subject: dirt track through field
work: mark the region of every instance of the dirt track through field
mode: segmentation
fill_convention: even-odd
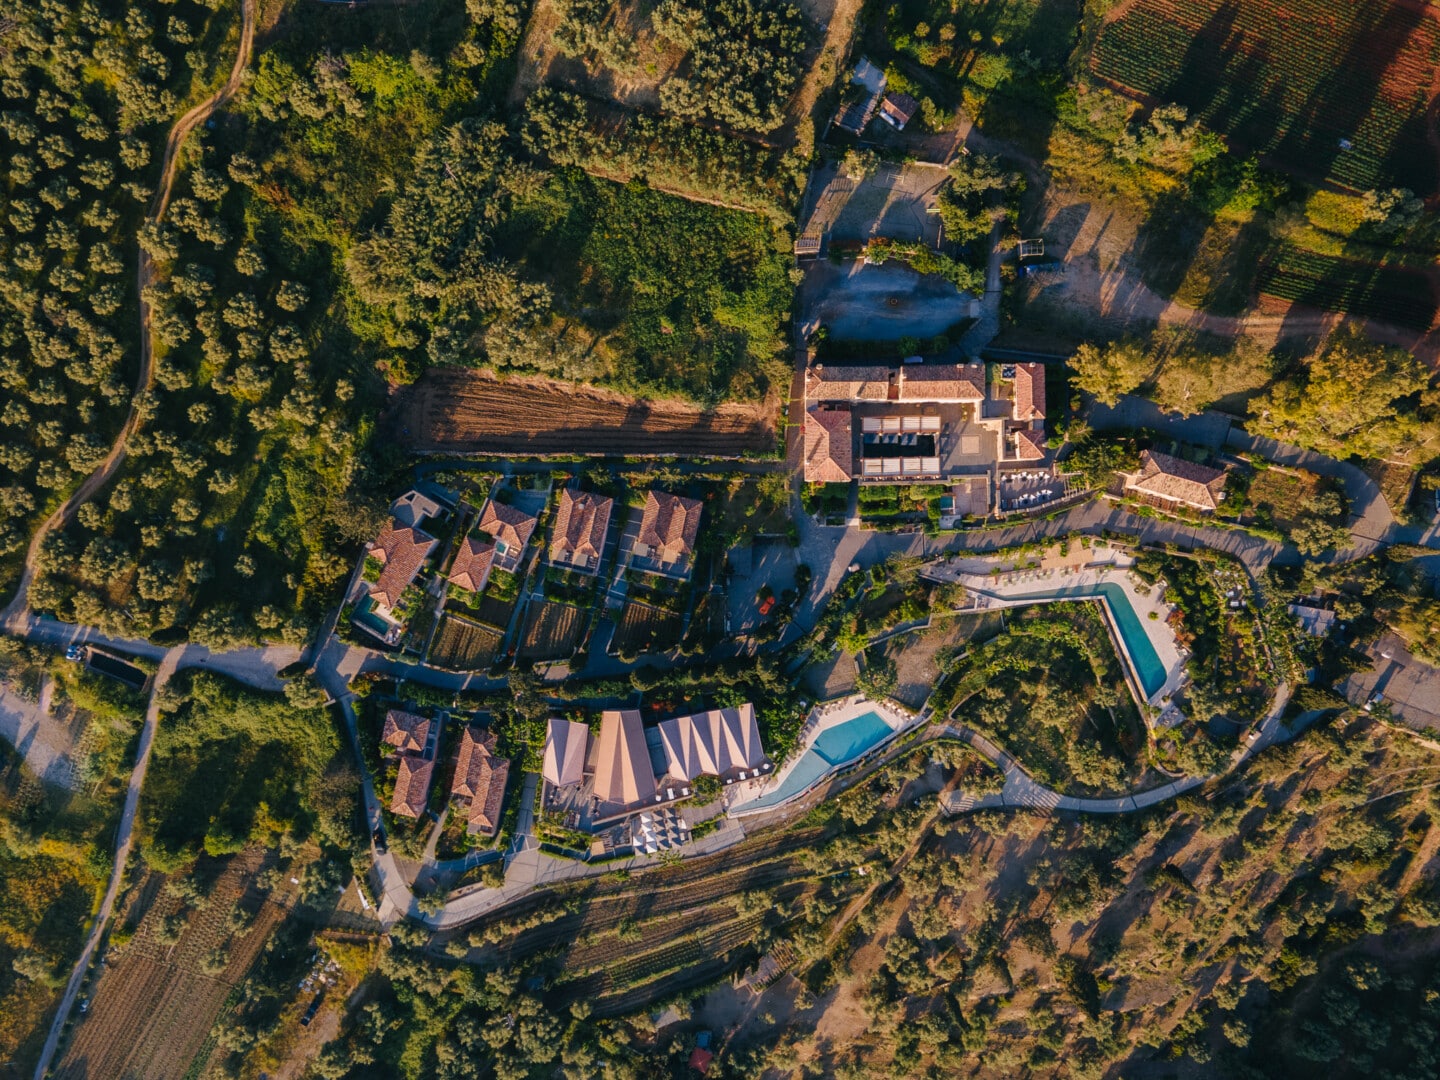
[[[590,388],[542,379],[499,380],[476,371],[429,370],[416,385],[400,393],[391,418],[398,440],[414,451],[522,454],[571,454],[727,456],[772,449],[775,444],[773,406],[726,404],[709,411],[679,401],[644,401]]]
[[[140,426],[142,415],[138,405],[153,378],[153,366],[150,307],[143,297],[155,271],[150,254],[141,246],[137,268],[140,320],[140,363],[132,402],[126,422],[106,459],[82,482],[73,494],[44,521],[31,540],[14,597],[0,615],[0,625],[17,626],[28,608],[28,590],[33,578],[35,563],[47,535],[69,522],[80,506],[102,490],[125,459],[128,440]],[[179,117],[168,134],[158,189],[148,215],[150,221],[160,222],[167,208],[178,163],[178,152],[188,134],[222,105],[240,88],[250,58],[255,28],[255,0],[242,0],[241,36],[231,73],[223,87]]]

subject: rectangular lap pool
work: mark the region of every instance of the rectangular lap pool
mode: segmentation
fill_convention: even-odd
[[[891,735],[893,729],[874,711],[852,718],[823,731],[817,736],[777,789],[737,808],[748,811],[773,807],[809,789],[835,769],[853,761]]]
[[[1125,589],[1113,582],[1101,582],[1036,593],[1006,596],[1008,600],[1018,601],[1069,598],[1105,598],[1140,684],[1148,700],[1166,683],[1167,672],[1131,603]]]

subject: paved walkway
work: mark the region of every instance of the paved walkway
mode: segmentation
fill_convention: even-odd
[[[1283,684],[1277,691],[1270,711],[1260,723],[1256,737],[1238,748],[1225,772],[1203,776],[1181,777],[1161,786],[1117,797],[1101,798],[1064,795],[1036,782],[1013,756],[973,729],[952,721],[940,727],[937,733],[962,740],[998,767],[1004,775],[1005,785],[999,794],[980,796],[961,796],[950,801],[947,807],[952,813],[993,808],[1022,808],[1051,812],[1114,814],[1136,812],[1170,800],[1234,770],[1265,747],[1291,737],[1279,722],[1291,695],[1291,687]]]

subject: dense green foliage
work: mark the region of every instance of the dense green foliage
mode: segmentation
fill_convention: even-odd
[[[953,712],[954,719],[984,732],[1017,757],[1041,783],[1062,791],[1109,792],[1125,791],[1144,768],[1140,718],[1126,684],[1119,661],[1094,605],[1082,604],[1021,613],[1006,631],[960,660],[948,676],[943,697],[958,703]]]
[[[625,8],[594,0],[560,0],[555,40],[561,51],[573,56],[592,56],[602,65],[623,72],[638,68],[637,39],[642,30],[652,33],[661,45],[684,55],[677,72],[659,83],[659,104],[666,114],[686,120],[709,120],[739,131],[769,132],[781,124],[786,104],[801,78],[799,59],[806,41],[799,9],[784,0],[665,0],[644,11],[639,26],[626,25]]]
[[[133,237],[157,180],[161,125],[214,82],[223,52],[219,47],[236,25],[235,11],[186,1],[162,8],[111,3],[38,3],[16,0],[0,16],[0,121],[6,149],[0,198],[0,378],[5,404],[0,413],[0,567],[10,570],[38,519],[103,460],[126,414],[136,365]]]
[[[142,853],[149,864],[164,871],[177,868],[204,854],[231,855],[252,841],[270,845],[287,833],[302,839],[317,831],[335,847],[344,848],[352,806],[324,797],[323,773],[341,746],[331,715],[322,708],[292,706],[283,695],[264,695],[208,673],[184,673],[164,688],[160,721],[142,803]]]
[[[805,176],[805,160],[796,152],[784,152],[688,124],[678,118],[631,114],[616,122],[603,114],[599,105],[575,93],[543,87],[526,100],[522,138],[528,151],[559,166],[574,165],[601,176],[622,181],[642,179],[659,189],[765,213],[780,226],[790,224]]]
[[[1371,344],[1357,333],[1340,333],[1328,340],[1307,362],[1299,377],[1281,382],[1253,405],[1255,430],[1278,439],[1338,457],[1358,456],[1379,459],[1400,458],[1414,462],[1431,458],[1440,447],[1440,399],[1432,385],[1433,374],[1412,355],[1398,348]]]

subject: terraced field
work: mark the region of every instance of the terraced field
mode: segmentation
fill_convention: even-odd
[[[431,646],[428,663],[453,670],[466,671],[488,668],[494,660],[503,640],[503,635],[490,627],[447,613],[443,618]]]
[[[1440,16],[1429,6],[1409,0],[1240,0],[1137,0],[1101,31],[1091,61],[1093,72],[1114,84],[1157,100],[1178,102],[1245,151],[1264,153],[1283,166],[1360,190],[1396,184],[1427,195],[1437,190],[1436,155],[1427,130],[1426,113],[1436,96],[1436,73],[1440,63]]]

